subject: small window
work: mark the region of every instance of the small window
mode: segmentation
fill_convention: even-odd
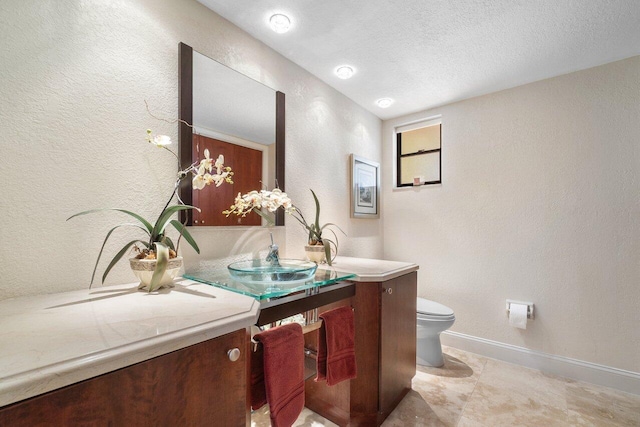
[[[396,128],[397,158],[397,169],[396,186],[401,187],[419,185],[437,184],[441,183],[441,121],[428,121]]]

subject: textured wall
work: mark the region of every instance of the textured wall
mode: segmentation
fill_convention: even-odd
[[[177,126],[153,119],[145,111],[144,100],[148,101],[156,116],[177,117],[177,48],[179,41],[287,94],[287,189],[291,196],[307,213],[313,208],[309,188],[313,188],[324,203],[322,219],[342,225],[350,237],[341,240],[342,254],[381,257],[381,221],[350,220],[349,215],[348,154],[352,152],[380,161],[381,121],[314,77],[193,0],[168,0],[102,1],[98,0],[46,1],[3,0],[0,4],[0,167],[4,180],[0,210],[5,225],[0,253],[0,299],[21,295],[47,293],[86,287],[102,240],[111,227],[129,218],[112,212],[65,221],[68,216],[82,210],[103,207],[123,207],[152,218],[157,215],[172,187],[177,166],[171,156],[144,143],[146,128],[168,134],[177,142]],[[253,253],[267,246],[268,234],[265,230],[207,228],[194,231],[204,253],[199,257],[188,248],[183,252],[188,265],[213,257]],[[287,227],[276,231],[276,237],[288,256],[302,257],[305,234],[289,219]],[[125,262],[121,262],[109,277],[108,283],[126,283],[134,280]],[[130,238],[123,232],[105,250],[110,255]]]
[[[420,264],[419,294],[453,307],[457,319],[453,331],[640,373],[640,333],[638,311],[640,288],[640,56],[621,61],[383,122],[385,256],[390,259],[409,260]],[[393,126],[442,113],[442,185],[392,191]],[[527,300],[536,303],[536,318],[524,332],[510,327],[505,312],[505,299]]]

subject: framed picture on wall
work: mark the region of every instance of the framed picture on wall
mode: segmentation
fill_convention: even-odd
[[[351,166],[351,217],[356,218],[379,218],[380,171],[380,167],[379,163],[351,154],[350,158]]]

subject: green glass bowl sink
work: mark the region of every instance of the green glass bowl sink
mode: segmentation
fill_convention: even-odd
[[[279,259],[279,265],[272,265],[271,263],[261,259],[252,259],[254,260],[238,261],[227,266],[232,279],[242,283],[254,285],[275,286],[281,284],[286,286],[302,283],[313,280],[317,268],[317,264],[307,261],[288,259]]]

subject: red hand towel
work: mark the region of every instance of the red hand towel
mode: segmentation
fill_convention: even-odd
[[[251,397],[251,410],[257,410],[267,403],[264,378],[264,373],[263,352],[262,345],[257,345],[257,349],[251,353],[251,379],[250,377],[251,385],[250,391]]]
[[[266,392],[266,398],[270,408],[270,415],[272,426],[277,427],[289,427],[294,423],[304,407],[304,340],[301,326],[295,323],[291,323],[256,334],[254,338],[262,344],[264,355],[263,359],[264,371],[264,380]]]
[[[317,361],[317,374],[316,381],[326,379],[328,385],[332,386],[342,381],[355,378],[357,373],[355,354],[355,339],[354,314],[350,307],[346,306],[325,312],[319,316],[323,321],[319,334]]]

